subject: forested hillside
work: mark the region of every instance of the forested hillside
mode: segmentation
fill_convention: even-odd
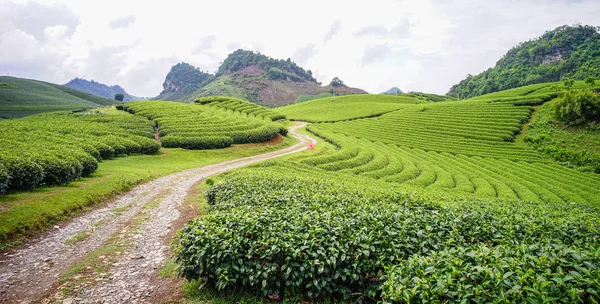
[[[240,49],[228,55],[219,68],[215,75],[202,72],[190,65],[183,63],[173,66],[163,85],[164,90],[156,99],[192,102],[196,99],[209,96],[227,96],[247,100],[264,105],[283,105],[293,103],[298,100],[307,100],[324,96],[321,94],[332,94],[334,89],[333,85],[321,86],[313,76],[311,71],[302,68],[288,58],[287,60],[275,59],[262,54]],[[361,94],[368,93],[363,90],[349,87],[343,84],[335,87],[335,95]]]
[[[194,92],[204,85],[214,79],[214,75],[201,71],[197,68],[187,63],[182,62],[173,66],[167,75],[163,85],[163,91],[154,99],[167,100],[179,100],[188,95]]]
[[[513,88],[530,84],[558,81],[566,77],[581,80],[589,76],[600,77],[600,35],[598,27],[585,25],[578,25],[574,26],[562,26],[547,32],[540,37],[520,44],[514,47],[496,63],[495,67],[489,69],[475,76],[469,75],[458,84],[454,85],[446,95],[455,97],[466,98]]]

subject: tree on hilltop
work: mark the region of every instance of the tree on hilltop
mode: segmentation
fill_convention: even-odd
[[[345,86],[344,82],[340,79],[338,77],[334,77],[330,83],[331,86],[336,87]]]

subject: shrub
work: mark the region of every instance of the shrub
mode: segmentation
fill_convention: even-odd
[[[445,250],[428,255],[416,255],[387,270],[387,281],[382,285],[383,297],[387,302],[396,303],[526,303],[597,303],[600,299],[600,270],[600,251],[582,250],[561,245],[542,245],[501,246],[491,247],[482,244],[473,248],[461,248]]]
[[[577,92],[572,91],[564,93],[558,100],[556,100],[552,106],[556,119],[563,122],[568,125],[578,125],[583,124],[598,117],[600,114],[600,97],[590,90],[585,90]]]
[[[9,176],[9,172],[8,171],[4,165],[0,163],[0,194],[5,194],[8,189]]]
[[[344,183],[342,175],[335,181],[310,174],[277,173],[274,168],[265,170],[263,174],[236,172],[221,183],[210,188],[206,195],[212,211],[206,216],[188,223],[180,234],[175,254],[180,267],[180,274],[190,280],[200,279],[209,286],[219,289],[246,289],[264,294],[298,295],[311,298],[334,296],[350,297],[357,293],[377,297],[386,278],[386,269],[417,256],[427,257],[446,250],[465,251],[464,258],[468,257],[481,246],[504,248],[519,248],[539,243],[555,244],[561,248],[579,248],[582,254],[592,254],[591,248],[598,248],[600,239],[599,213],[595,209],[578,206],[495,201],[461,201],[456,204],[445,202],[441,204],[391,190],[387,184],[370,183],[363,185],[357,179]],[[583,277],[573,277],[573,286],[597,288],[592,278],[598,275],[596,268],[599,252],[595,253],[596,257],[576,260],[577,256],[566,249],[557,253],[554,262],[548,262],[543,254],[547,250],[551,252],[550,257],[555,258],[550,248],[544,247],[538,251],[532,249],[524,255],[541,253],[539,259],[524,260],[522,264],[543,272],[546,267],[562,267],[580,272]],[[445,274],[432,269],[431,282],[445,281]],[[507,253],[497,257],[499,264],[504,257],[509,264],[513,256]],[[523,280],[534,280],[528,273]],[[489,279],[501,283],[495,276]],[[561,277],[548,274],[547,278]],[[483,260],[481,267],[487,266]]]
[[[5,166],[9,174],[8,187],[11,190],[29,190],[38,186],[44,180],[44,172],[42,167],[30,158],[25,156],[15,156],[1,159]]]
[[[231,137],[225,136],[215,136],[193,137],[185,137],[173,136],[169,135],[162,138],[161,140],[163,147],[168,148],[174,148],[178,147],[186,149],[190,149],[194,150],[199,149],[216,149],[228,147],[232,145],[233,141]]]
[[[43,169],[44,175],[43,184],[48,185],[62,185],[70,182],[81,176],[83,167],[76,159],[69,157],[59,158],[55,156],[39,156],[34,159]]]

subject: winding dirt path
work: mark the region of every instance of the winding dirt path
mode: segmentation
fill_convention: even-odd
[[[156,294],[161,285],[156,283],[157,273],[169,258],[169,235],[181,225],[177,220],[186,216],[178,211],[194,184],[210,176],[261,161],[305,150],[308,142],[315,142],[311,137],[296,133],[297,129],[304,127],[306,123],[296,123],[288,132],[301,141],[295,145],[284,149],[250,157],[241,158],[177,173],[137,186],[126,194],[119,196],[114,202],[76,218],[61,227],[56,226],[54,231],[43,236],[37,241],[25,248],[21,248],[0,257],[0,303],[152,303],[159,300]],[[93,277],[91,282],[84,275],[80,284],[73,289],[74,294],[61,294],[60,277],[108,243],[121,247],[123,251],[112,252],[110,256],[94,256],[96,260],[104,261],[104,272]],[[76,238],[76,242],[68,242]],[[77,276],[70,281],[77,280]]]

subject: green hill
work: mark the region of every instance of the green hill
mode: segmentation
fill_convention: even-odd
[[[26,79],[4,76],[0,76],[0,109],[0,117],[7,118],[16,118],[38,113],[63,110],[77,110],[95,108],[117,103],[113,100],[100,97],[64,86],[36,80]]]
[[[179,64],[173,67],[163,85],[164,90],[156,99],[191,102],[197,98],[209,96],[227,96],[251,101],[263,105],[274,106],[290,104],[301,98],[306,100],[307,96],[312,96],[332,92],[333,88],[331,85],[321,86],[313,76],[310,70],[305,70],[289,59],[285,60],[278,60],[259,53],[240,49],[228,55],[219,68],[215,76],[200,72],[192,66],[185,64]],[[362,90],[345,86],[335,87],[336,95],[361,94],[368,93]]]
[[[186,99],[191,94],[214,79],[214,75],[200,71],[199,69],[187,63],[182,62],[173,66],[167,75],[163,85],[163,91],[154,99],[161,100],[167,100],[178,101]]]
[[[598,27],[583,25],[576,26],[562,26],[547,32],[539,38],[522,43],[508,51],[493,67],[475,76],[469,75],[462,81],[451,88],[447,95],[463,99],[466,98],[509,89],[531,84],[558,81],[565,76],[581,80],[589,76],[600,77],[600,35]]]

